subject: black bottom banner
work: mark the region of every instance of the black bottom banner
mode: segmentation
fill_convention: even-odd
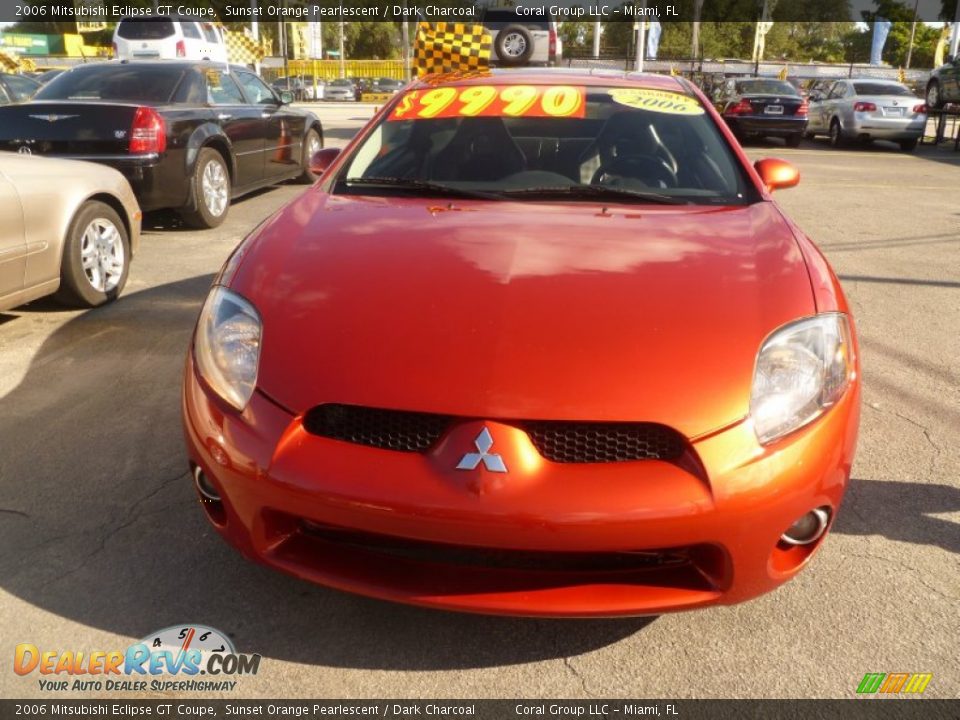
[[[161,718],[169,720],[208,718],[289,717],[321,720],[331,718],[472,718],[486,720],[529,718],[604,720],[611,718],[655,717],[665,719],[701,720],[752,718],[778,720],[815,720],[835,718],[872,720],[960,718],[960,700],[936,700],[876,698],[844,700],[594,700],[590,701],[538,700],[177,700],[0,700],[0,718]]]

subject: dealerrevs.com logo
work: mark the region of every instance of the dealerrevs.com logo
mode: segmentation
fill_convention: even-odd
[[[22,676],[40,675],[37,680],[42,691],[233,691],[239,682],[233,677],[257,674],[261,658],[260,654],[240,654],[226,635],[213,628],[195,624],[185,624],[166,628],[147,636],[123,650],[47,650],[30,643],[20,643],[15,647],[14,672]]]

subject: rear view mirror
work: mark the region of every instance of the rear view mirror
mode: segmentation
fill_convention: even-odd
[[[754,168],[769,191],[794,187],[799,183],[800,174],[796,167],[786,161],[775,158],[764,158],[755,163]]]
[[[322,175],[338,156],[340,153],[340,148],[325,148],[315,153],[310,160],[310,171],[317,176]]]

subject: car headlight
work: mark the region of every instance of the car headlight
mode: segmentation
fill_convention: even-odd
[[[809,423],[840,399],[850,383],[854,366],[850,329],[847,317],[841,313],[826,313],[784,326],[768,337],[759,351],[753,378],[750,411],[757,437],[761,444],[767,444]]]
[[[255,387],[258,370],[262,328],[259,316],[253,305],[236,293],[222,286],[214,286],[207,298],[200,315],[194,341],[194,353],[199,373],[213,390],[223,399],[240,411],[247,405]]]

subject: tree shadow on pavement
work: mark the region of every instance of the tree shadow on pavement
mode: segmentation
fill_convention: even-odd
[[[180,424],[179,393],[184,357],[197,314],[213,276],[204,275],[123,296],[117,303],[75,316],[46,339],[21,383],[0,400],[0,587],[40,610],[129,638],[141,638],[159,628],[185,623],[204,623],[231,634],[239,650],[302,663],[354,668],[426,670],[497,666],[572,656],[601,648],[636,633],[653,620],[649,618],[571,622],[457,615],[389,604],[317,587],[246,561],[211,530],[199,506],[187,471]]]
[[[891,540],[939,547],[952,553],[960,553],[960,533],[955,522],[932,516],[960,511],[960,489],[948,485],[859,479],[851,479],[844,502],[831,531],[847,535],[879,535]]]

